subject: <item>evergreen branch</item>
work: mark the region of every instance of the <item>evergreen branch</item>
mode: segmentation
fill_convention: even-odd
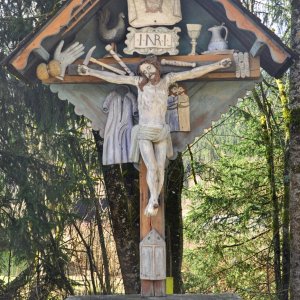
[[[239,246],[244,245],[244,244],[249,242],[255,240],[260,237],[271,231],[270,229],[267,230],[245,241],[239,243],[228,245],[222,245],[222,247],[223,249],[228,248],[238,247]]]

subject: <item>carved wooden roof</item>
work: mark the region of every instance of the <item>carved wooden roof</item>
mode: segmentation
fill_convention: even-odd
[[[24,39],[13,52],[2,61],[2,64],[6,65],[10,71],[20,78],[32,82],[36,80],[35,70],[37,65],[51,55],[60,40],[64,39],[66,43],[71,42],[75,36],[91,19],[99,10],[103,6],[110,2],[109,0],[70,0],[44,25],[40,28],[38,28]],[[204,9],[220,23],[224,23],[231,33],[239,42],[243,47],[242,51],[247,51],[260,56],[261,60],[261,66],[271,75],[275,77],[280,77],[290,66],[293,62],[294,53],[269,29],[261,23],[261,21],[244,7],[239,0],[194,0],[194,4]],[[182,6],[189,5],[190,1],[182,1]]]
[[[226,25],[231,33],[233,33],[245,47],[245,48],[250,50],[256,42],[265,44],[267,47],[262,48],[261,57],[261,66],[271,75],[275,77],[281,77],[283,74],[290,66],[293,62],[293,58],[295,55],[281,40],[276,34],[267,27],[261,23],[260,19],[245,8],[239,0],[199,0],[204,8],[209,12],[215,15],[215,17]]]

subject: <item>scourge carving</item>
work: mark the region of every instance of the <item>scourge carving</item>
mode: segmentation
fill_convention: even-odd
[[[166,25],[173,25],[181,21],[182,19],[181,7],[180,0],[127,0],[128,4],[128,16],[130,25],[136,28],[149,26]]]
[[[102,67],[102,71],[104,68],[109,70],[115,73],[122,75],[126,75],[126,72],[118,69],[114,67],[102,62],[97,60],[98,59],[92,58],[91,57],[89,61],[98,65]]]
[[[145,55],[152,54],[157,55],[161,55],[167,53],[171,55],[177,55],[180,51],[176,49],[179,44],[179,38],[178,33],[182,30],[178,27],[170,29],[163,27],[159,27],[155,28],[147,27],[141,29],[137,29],[129,27],[126,42],[127,48],[124,49],[124,53],[129,54],[133,54],[134,52]]]

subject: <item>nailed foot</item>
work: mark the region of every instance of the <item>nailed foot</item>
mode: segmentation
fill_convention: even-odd
[[[156,216],[156,215],[158,211],[159,205],[157,201],[153,201],[149,200],[149,202],[146,208],[145,209],[144,213],[147,217]]]

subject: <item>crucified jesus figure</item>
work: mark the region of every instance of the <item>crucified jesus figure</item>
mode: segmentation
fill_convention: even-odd
[[[190,70],[176,73],[169,73],[162,77],[160,71],[160,65],[156,58],[145,58],[140,64],[138,68],[139,76],[132,76],[120,75],[105,71],[100,71],[89,68],[83,65],[78,66],[78,75],[87,75],[97,77],[111,83],[120,84],[126,84],[136,86],[138,90],[138,100],[139,124],[132,129],[131,148],[131,158],[133,162],[138,162],[140,153],[144,161],[147,169],[147,174],[146,178],[150,193],[150,198],[147,206],[144,212],[146,216],[156,216],[159,206],[158,199],[164,182],[165,164],[166,158],[172,158],[173,152],[169,125],[166,124],[166,116],[169,86],[179,81],[187,80],[197,78],[215,70],[228,67],[232,64],[230,59],[224,59],[218,62],[211,64],[194,68]]]

